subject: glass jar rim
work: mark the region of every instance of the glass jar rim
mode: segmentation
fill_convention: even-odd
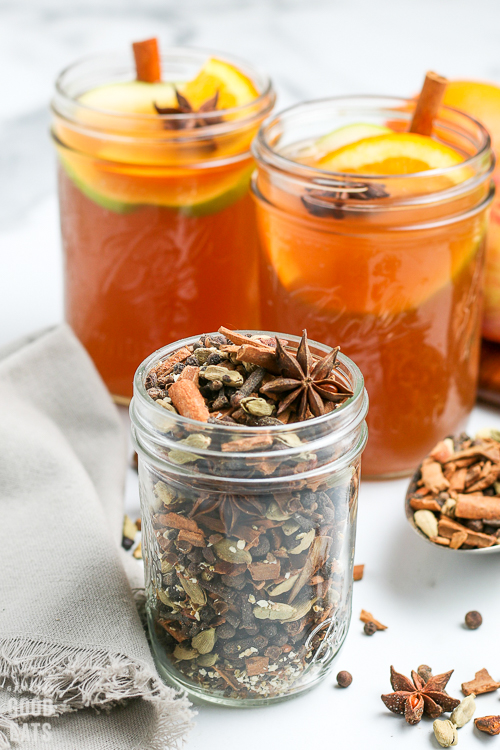
[[[285,174],[292,174],[321,186],[323,181],[331,185],[336,179],[340,184],[348,177],[357,181],[371,181],[392,180],[401,181],[411,179],[450,175],[457,170],[473,166],[481,161],[491,149],[491,138],[486,128],[475,118],[453,107],[443,106],[442,111],[447,111],[459,116],[476,127],[481,135],[481,142],[476,153],[455,165],[406,174],[377,175],[356,173],[334,172],[303,164],[285,156],[272,148],[266,137],[275,126],[286,118],[329,105],[347,105],[363,101],[367,101],[375,106],[383,103],[392,104],[393,108],[401,114],[411,113],[411,109],[404,109],[400,107],[415,107],[416,100],[401,97],[378,95],[347,95],[310,100],[292,105],[277,113],[262,124],[252,146],[253,158]],[[493,170],[494,158],[492,154],[493,165],[489,171]]]
[[[169,419],[181,426],[192,428],[213,429],[214,433],[219,434],[226,432],[246,433],[254,435],[271,432],[277,434],[288,432],[293,429],[299,433],[313,426],[322,425],[333,425],[364,393],[364,378],[358,366],[347,356],[339,351],[338,360],[347,368],[353,379],[353,396],[348,399],[329,413],[300,422],[294,422],[289,424],[266,426],[250,426],[238,424],[227,424],[203,423],[168,411]],[[170,355],[184,346],[196,343],[199,339],[200,334],[171,343],[154,352],[141,363],[137,369],[134,378],[134,398],[131,403],[131,414],[135,407],[134,401],[136,397],[141,405],[153,410],[153,414],[165,416],[165,409],[159,405],[149,396],[145,387],[145,377],[154,363]],[[235,329],[235,332],[250,335],[262,335],[270,337],[276,336],[298,344],[301,337],[287,333],[245,329]],[[308,338],[309,346],[314,349],[319,349],[326,354],[332,351],[332,347]],[[210,332],[203,335],[211,336]],[[251,453],[256,456],[256,451]]]
[[[276,98],[270,77],[237,57],[209,49],[185,47],[167,47],[160,56],[163,65],[182,59],[192,62],[199,62],[200,67],[207,58],[214,57],[229,63],[246,72],[253,81],[257,81],[260,92],[258,97],[246,104],[235,107],[203,112],[204,121],[212,119],[216,121],[197,128],[164,129],[169,135],[190,135],[202,136],[222,134],[246,126],[254,120],[262,120],[272,109]],[[132,54],[127,56],[123,53],[108,53],[83,57],[66,66],[56,78],[55,87],[55,94],[51,104],[53,112],[62,116],[67,120],[80,123],[72,109],[76,106],[83,111],[105,116],[113,123],[139,123],[145,125],[160,122],[185,122],[194,118],[192,113],[165,114],[127,113],[97,108],[80,102],[78,98],[83,92],[71,93],[70,88],[72,75],[84,72],[85,66],[96,64],[120,66],[115,72],[134,72]],[[238,118],[216,122],[221,117],[230,117],[238,114]],[[111,123],[109,130],[114,131]]]

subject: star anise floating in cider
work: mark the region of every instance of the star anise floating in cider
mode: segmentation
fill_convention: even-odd
[[[183,114],[192,114],[193,118],[179,118],[179,120],[165,120],[164,126],[169,129],[189,129],[201,127],[222,122],[222,117],[215,116],[207,117],[203,117],[203,114],[212,112],[217,109],[219,95],[218,91],[195,110],[185,96],[184,96],[175,88],[177,103],[177,107],[161,107],[154,103],[154,106],[158,114],[162,115]]]
[[[460,704],[460,700],[454,699],[445,692],[445,688],[454,670],[435,676],[431,676],[426,682],[419,673],[412,671],[411,676],[413,680],[395,671],[391,665],[391,682],[394,692],[381,696],[383,702],[392,713],[404,714],[407,723],[415,724],[420,721],[424,713],[435,719],[444,712],[452,711]]]

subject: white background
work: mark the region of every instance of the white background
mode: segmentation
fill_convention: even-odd
[[[211,47],[247,58],[272,76],[281,107],[302,99],[349,93],[412,94],[418,90],[427,68],[451,77],[480,78],[500,81],[500,2],[494,0],[207,0],[5,0],[0,6],[0,333],[0,345],[35,328],[57,323],[62,317],[61,264],[53,154],[50,146],[48,104],[56,72],[78,56],[124,47],[134,40],[157,34],[163,45],[184,44]],[[366,564],[364,580],[355,584],[352,627],[331,677],[309,695],[274,707],[248,711],[201,707],[187,750],[300,750],[305,747],[371,749],[437,747],[429,719],[414,728],[386,710],[378,696],[389,691],[389,664],[405,674],[425,662],[438,672],[456,668],[448,689],[453,696],[460,696],[460,683],[473,678],[474,672],[486,666],[495,678],[500,677],[499,633],[500,613],[500,555],[468,556],[430,547],[419,539],[406,523],[402,506],[407,482],[401,481],[362,484],[356,562]],[[500,740],[481,735],[468,725],[458,732],[461,748],[494,747]],[[357,617],[364,607],[390,628],[367,638]],[[481,408],[472,417],[471,430],[487,425],[500,426],[499,411]],[[499,693],[478,697],[478,715],[500,713]],[[462,627],[465,612],[478,608],[484,615],[483,628],[473,632]],[[346,690],[335,688],[334,673],[342,668],[353,672],[353,684]],[[137,507],[136,484],[131,473],[126,502],[132,513]]]

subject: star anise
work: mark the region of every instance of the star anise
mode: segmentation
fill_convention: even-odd
[[[354,182],[340,182],[337,184],[329,182],[324,184],[332,184],[336,189],[329,191],[314,189],[310,189],[301,199],[304,206],[308,212],[315,216],[322,217],[331,217],[339,219],[343,219],[345,215],[343,208],[346,201],[351,200],[364,201],[382,198],[389,196],[383,185],[352,181]]]
[[[333,373],[340,347],[334,349],[322,359],[315,361],[310,351],[307,339],[307,333],[305,329],[295,356],[284,349],[279,339],[276,339],[276,347],[275,354],[278,368],[282,377],[278,377],[262,386],[260,390],[265,394],[288,394],[280,402],[277,411],[278,415],[298,400],[298,421],[302,421],[308,418],[308,410],[315,416],[319,416],[325,413],[325,402],[333,402],[340,404],[354,394]]]
[[[408,724],[415,724],[419,722],[424,712],[434,719],[444,712],[451,711],[460,704],[460,700],[451,698],[444,690],[454,670],[435,676],[431,676],[426,683],[416,671],[411,672],[412,681],[403,675],[396,672],[391,665],[391,685],[395,692],[381,696],[383,702],[390,711],[404,715]]]
[[[261,517],[265,513],[265,509],[264,505],[254,498],[248,496],[244,498],[234,495],[221,493],[221,494],[204,497],[196,501],[189,515],[194,518],[204,515],[210,514],[217,511],[227,533],[232,533],[241,519],[242,515]]]
[[[206,100],[196,111],[192,106],[186,97],[181,94],[176,88],[175,90],[178,107],[161,107],[154,103],[154,106],[158,114],[193,114],[191,118],[167,119],[164,122],[164,127],[168,129],[192,129],[222,122],[222,117],[216,116],[204,117],[199,115],[205,113],[210,113],[216,110],[219,96],[218,90],[212,97]]]

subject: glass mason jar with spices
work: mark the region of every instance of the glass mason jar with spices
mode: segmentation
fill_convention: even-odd
[[[362,465],[365,476],[395,476],[409,474],[440,439],[461,429],[475,402],[478,372],[484,254],[488,212],[493,194],[491,175],[494,162],[488,134],[480,124],[461,112],[443,107],[434,123],[433,138],[407,132],[416,103],[395,97],[352,97],[307,102],[286,110],[263,125],[253,145],[258,167],[253,183],[261,242],[261,325],[271,328],[294,330],[305,325],[313,338],[329,344],[338,344],[362,369],[370,399],[369,438]]]
[[[88,58],[65,69],[57,80],[53,109],[53,139],[58,153],[60,210],[65,269],[65,317],[90,354],[116,401],[129,403],[134,373],[143,358],[166,342],[178,339],[204,327],[215,327],[223,317],[240,326],[259,326],[257,234],[254,205],[249,193],[250,176],[254,168],[249,146],[261,123],[271,110],[275,99],[270,80],[245,63],[214,52],[173,47],[161,57],[162,79],[153,83],[137,80],[131,53]],[[217,286],[217,305],[206,303],[212,296],[211,283]]]
[[[326,674],[347,633],[350,617],[360,461],[367,437],[366,418],[368,403],[361,372],[349,358],[339,354],[334,370],[336,382],[344,384],[346,396],[335,407],[315,417],[287,424],[274,417],[263,417],[265,399],[252,396],[237,401],[248,411],[245,425],[227,417],[209,400],[211,418],[203,422],[178,414],[171,401],[162,390],[170,380],[178,386],[185,351],[199,362],[196,374],[203,392],[209,394],[215,376],[224,378],[226,392],[243,395],[242,381],[271,383],[274,376],[239,362],[236,345],[218,353],[229,376],[219,375],[224,367],[204,364],[220,337],[209,334],[177,342],[156,352],[139,367],[135,378],[131,414],[135,445],[138,453],[148,618],[157,667],[162,676],[200,698],[227,705],[262,705],[292,697],[316,685]],[[298,337],[267,333],[258,336],[278,337],[289,352],[297,352]],[[332,352],[331,348],[310,341],[312,364]],[[164,369],[171,358],[181,365]],[[219,400],[222,381],[216,386]]]

